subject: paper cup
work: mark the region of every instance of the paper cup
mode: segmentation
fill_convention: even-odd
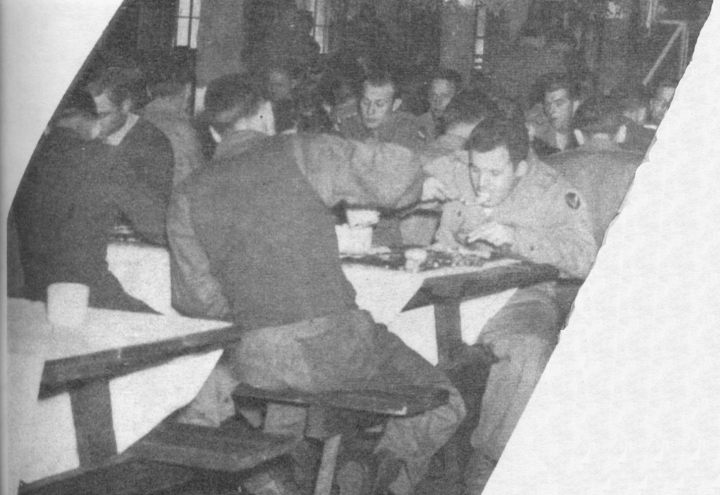
[[[368,227],[377,224],[379,220],[379,212],[373,209],[353,208],[346,208],[346,216],[348,225],[352,228],[361,227]]]
[[[77,283],[55,283],[48,286],[47,293],[47,317],[51,324],[61,327],[78,327],[83,323],[87,314],[89,295],[89,286]]]
[[[369,252],[372,246],[372,237],[373,231],[372,227],[350,227],[346,224],[336,226],[336,232],[338,240],[338,248],[341,253],[354,254],[363,254]]]

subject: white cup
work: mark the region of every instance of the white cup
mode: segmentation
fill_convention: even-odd
[[[47,291],[47,317],[51,324],[61,327],[67,327],[71,328],[80,326],[84,321],[87,314],[89,295],[89,286],[77,283],[55,283],[48,286]]]
[[[369,252],[372,246],[372,239],[373,231],[372,227],[351,227],[346,224],[336,226],[336,233],[338,241],[338,248],[341,253],[354,254],[363,254]]]
[[[372,226],[378,223],[379,219],[379,212],[373,209],[357,208],[351,207],[346,209],[347,224],[352,228],[359,227],[365,227]]]

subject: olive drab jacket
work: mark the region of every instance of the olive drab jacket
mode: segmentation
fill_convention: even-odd
[[[235,146],[237,140],[225,136],[210,166],[193,175],[175,191],[168,215],[168,234],[171,251],[173,302],[177,309],[188,315],[230,319],[250,328],[287,324],[356,309],[354,290],[342,272],[335,231],[336,218],[331,208],[342,201],[352,205],[372,207],[400,208],[413,204],[420,196],[424,177],[419,164],[410,151],[400,146],[385,143],[365,144],[327,135],[315,136],[258,137],[252,145]]]
[[[490,220],[515,228],[516,244],[510,248],[512,252],[538,263],[548,263],[559,269],[564,276],[582,278],[587,275],[595,258],[597,248],[593,235],[593,231],[586,204],[580,193],[554,170],[537,160],[529,160],[528,172],[523,176],[503,203],[490,210],[475,204],[459,201],[447,203],[444,207],[437,238],[440,243],[449,246],[457,246],[456,233],[469,233]]]

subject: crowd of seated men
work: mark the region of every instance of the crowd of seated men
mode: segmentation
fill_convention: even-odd
[[[556,266],[564,279],[584,279],[674,93],[674,82],[661,82],[651,99],[635,89],[596,95],[568,72],[543,74],[533,85],[540,96],[503,94],[490,79],[478,76],[464,82],[456,72],[440,68],[427,74],[425,105],[404,105],[404,85],[387,69],[345,61],[301,67],[268,66],[251,74],[228,74],[209,83],[200,115],[190,118],[190,77],[171,62],[155,65],[143,75],[139,69],[108,67],[58,110],[31,161],[14,202],[11,220],[17,230],[24,282],[10,294],[41,300],[49,283],[67,281],[89,284],[92,306],[137,311],[153,311],[124,292],[104,261],[108,234],[119,221],[128,222],[145,241],[168,246],[171,256],[173,304],[184,315],[233,321],[248,329],[243,342],[227,351],[194,401],[179,416],[181,422],[216,425],[236,413],[229,395],[239,382],[265,387],[289,386],[313,391],[340,388],[370,380],[440,386],[451,391],[448,404],[418,416],[390,421],[374,453],[375,469],[388,474],[387,492],[406,495],[425,476],[431,457],[448,441],[466,413],[461,396],[444,374],[424,361],[355,303],[355,292],[341,271],[334,226],[344,205],[375,208],[383,213],[373,241],[382,245],[431,245],[462,251],[490,245],[529,260]],[[571,296],[548,283],[520,289],[482,329],[478,341],[458,355],[489,349],[497,360],[490,370],[464,480],[468,494],[481,494],[558,340]],[[277,431],[300,435],[302,419],[295,408],[283,408],[273,418]],[[278,474],[277,493],[302,493],[302,488]],[[262,490],[261,481],[249,481],[248,490]]]

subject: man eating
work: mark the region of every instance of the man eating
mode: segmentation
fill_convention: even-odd
[[[537,160],[528,159],[528,135],[523,123],[494,115],[483,120],[472,132],[466,144],[469,161],[468,178],[475,192],[474,201],[456,201],[445,204],[437,238],[442,245],[452,248],[472,246],[476,242],[540,263],[553,264],[565,276],[582,278],[586,276],[594,259],[596,247],[583,198],[559,174]],[[492,365],[482,401],[479,423],[470,440],[474,450],[465,473],[467,488],[472,495],[481,493],[534,389],[558,339],[560,319],[552,285],[547,283],[518,289],[505,305],[483,328],[476,345],[489,348],[498,361]]]

